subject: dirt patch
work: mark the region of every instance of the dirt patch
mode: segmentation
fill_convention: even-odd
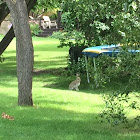
[[[65,72],[65,69],[64,68],[60,68],[58,69],[35,69],[33,70],[33,74],[37,75],[46,73],[47,74],[61,75]]]

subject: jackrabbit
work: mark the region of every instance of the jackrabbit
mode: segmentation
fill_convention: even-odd
[[[81,78],[80,79],[79,74],[76,75],[76,80],[72,81],[69,85],[69,90],[74,90],[79,91],[79,88],[78,87],[80,86]]]

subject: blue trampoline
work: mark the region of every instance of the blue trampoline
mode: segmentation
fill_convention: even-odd
[[[105,55],[112,56],[116,56],[120,51],[120,45],[106,45],[102,46],[90,47],[83,50],[82,53],[83,54],[88,57],[96,57],[103,54]],[[140,52],[139,50],[128,50],[128,52],[132,53],[136,53]]]

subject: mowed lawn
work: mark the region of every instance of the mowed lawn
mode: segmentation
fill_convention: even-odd
[[[122,125],[116,126],[112,126],[107,123],[100,123],[98,115],[102,110],[105,106],[101,96],[105,92],[110,92],[106,89],[90,89],[86,82],[86,78],[82,76],[82,81],[80,87],[80,92],[72,91],[68,91],[68,86],[71,81],[76,78],[73,76],[66,76],[65,73],[65,69],[64,69],[67,65],[68,48],[56,48],[60,41],[50,38],[41,38],[33,37],[34,51],[35,60],[34,64],[33,85],[33,95],[34,107],[21,107],[17,106],[17,98],[18,90],[17,86],[16,67],[16,49],[15,51],[16,44],[14,39],[3,55],[5,59],[4,63],[0,63],[0,115],[4,112],[14,117],[14,120],[6,120],[0,117],[0,140],[140,140],[140,130],[132,126],[126,127]]]

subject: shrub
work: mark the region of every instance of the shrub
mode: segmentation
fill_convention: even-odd
[[[69,47],[70,49],[69,48],[68,63],[68,68],[67,66],[68,71],[65,73],[72,75],[73,75],[77,73],[83,73],[86,69],[85,70],[85,65],[84,61],[82,57],[82,50],[86,47],[86,42],[84,36],[81,32],[74,30],[70,32],[63,31],[55,32],[51,37],[58,39],[59,39],[60,43],[61,44],[57,47]]]
[[[67,32],[63,30],[64,31],[54,32],[51,37],[58,39],[59,39],[60,43],[61,44],[57,47],[76,47],[85,46],[86,44],[86,42],[83,34],[80,32],[76,30],[70,31],[72,32]]]
[[[134,115],[135,116],[133,120],[134,120],[133,123],[138,126],[139,126],[140,122],[140,116],[136,114],[134,112],[140,111],[140,100],[139,102],[140,97],[139,93],[135,92],[132,92],[128,90],[127,89],[126,87],[124,91],[122,91],[114,92],[110,94],[102,96],[105,102],[106,108],[101,112],[99,116],[102,118],[101,121],[106,121],[114,125],[119,125],[117,124],[123,123],[127,124],[129,121],[128,116],[129,112],[130,114],[134,113]]]
[[[36,36],[40,34],[38,33],[42,31],[39,26],[38,24],[30,24],[30,27],[32,36]]]
[[[68,58],[68,65],[66,73],[66,75],[76,75],[77,73],[82,74],[86,72],[86,68],[84,58],[80,58],[79,57],[78,62],[73,61],[72,63],[69,59],[71,58],[69,56]]]

